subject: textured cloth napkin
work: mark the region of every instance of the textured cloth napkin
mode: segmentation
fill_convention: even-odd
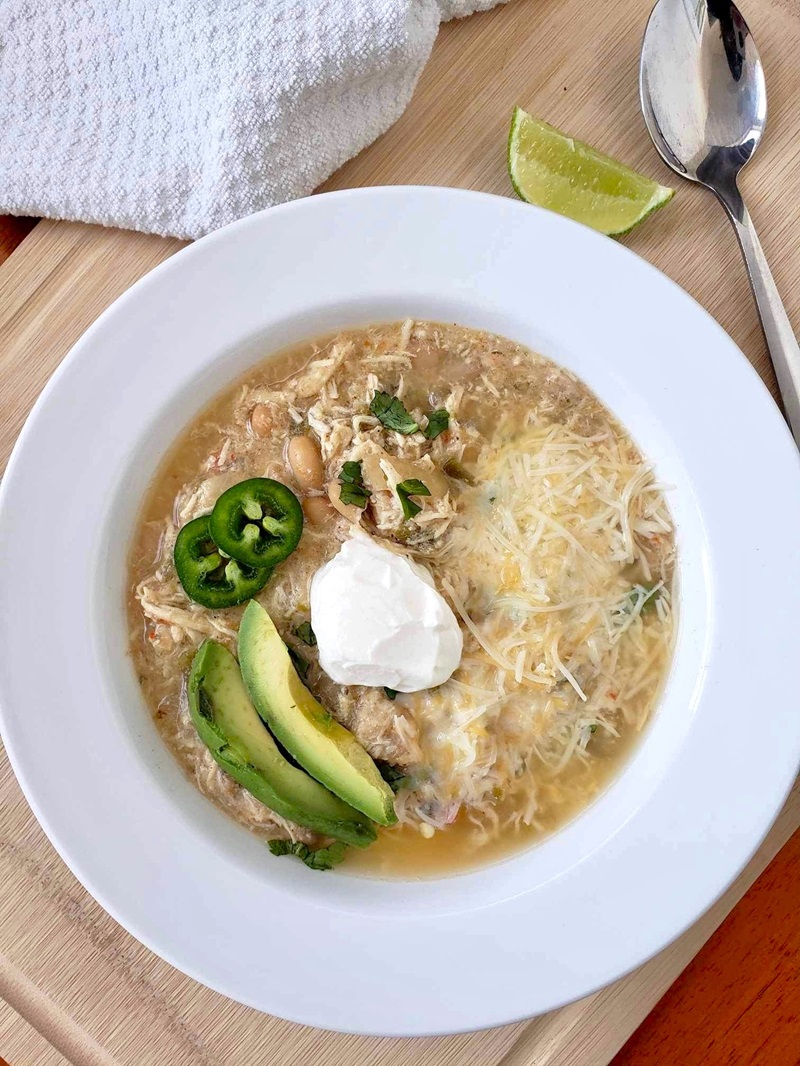
[[[348,159],[386,130],[405,109],[442,21],[491,7],[499,0],[0,0],[0,212],[80,220],[193,239],[246,214],[307,194]]]

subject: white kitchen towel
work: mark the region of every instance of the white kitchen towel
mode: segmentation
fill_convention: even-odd
[[[338,167],[384,132],[405,110],[442,21],[491,7],[499,0],[0,0],[0,212],[78,220],[193,239],[254,211],[309,193]]]

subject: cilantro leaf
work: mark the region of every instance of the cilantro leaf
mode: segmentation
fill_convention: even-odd
[[[270,852],[274,855],[279,856],[290,854],[294,854],[295,845],[292,841],[284,839],[272,839],[267,841]]]
[[[439,409],[432,412],[428,417],[428,423],[423,432],[425,436],[428,440],[433,440],[449,428],[449,412],[445,409]]]
[[[376,765],[385,782],[389,785],[393,792],[397,793],[402,788],[410,784],[411,780],[402,769],[382,760],[376,760]]]
[[[310,668],[310,664],[292,648],[287,645],[287,650],[295,670],[302,680],[306,679]]]
[[[369,491],[365,487],[346,484],[342,484],[340,490],[340,502],[346,505],[353,505],[363,510],[366,506],[370,495]]]
[[[397,691],[385,686],[384,686],[383,690],[385,695],[389,700],[394,701],[397,695]]]
[[[409,435],[419,430],[419,426],[413,419],[400,399],[384,392],[376,392],[370,404],[369,410],[386,428],[394,430],[404,435]]]
[[[323,871],[332,869],[343,861],[346,855],[347,845],[342,842],[336,842],[324,848],[310,851],[309,855],[303,858],[304,863],[312,869]]]
[[[343,861],[345,857],[347,845],[342,842],[336,842],[326,847],[314,850],[303,843],[280,839],[281,840],[269,840],[268,845],[271,853],[276,856],[289,855],[296,857],[306,864],[310,869],[323,871],[331,869]]]
[[[636,585],[624,596],[618,607],[619,612],[624,615],[632,614],[641,602],[640,614],[645,614],[653,610],[659,597],[655,586]]]
[[[342,484],[354,484],[359,485],[363,484],[362,469],[361,461],[348,461],[343,464],[339,479]]]
[[[311,625],[310,621],[305,621],[296,627],[293,632],[305,644],[310,647],[317,646],[317,640]]]
[[[419,479],[411,478],[397,484],[396,491],[400,502],[404,517],[409,520],[414,517],[422,510],[421,506],[410,499],[411,496],[431,496],[430,491],[424,483]]]
[[[366,506],[371,493],[363,484],[362,465],[360,461],[348,461],[343,464],[339,477],[340,487],[340,500],[343,504],[356,506],[363,510]]]

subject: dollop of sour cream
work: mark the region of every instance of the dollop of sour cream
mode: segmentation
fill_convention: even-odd
[[[424,568],[384,547],[363,533],[345,542],[337,555],[313,575],[310,594],[311,619],[318,646],[320,666],[337,683],[381,687],[407,693],[438,686],[449,678],[460,662],[464,640],[456,617]]]

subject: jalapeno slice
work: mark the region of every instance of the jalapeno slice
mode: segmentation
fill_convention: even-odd
[[[210,533],[217,545],[230,557],[253,568],[273,567],[291,554],[300,540],[303,524],[303,512],[299,500],[288,487],[277,481],[267,478],[253,478],[231,487],[218,498],[210,517]]]
[[[207,608],[218,609],[236,606],[251,598],[263,588],[272,573],[271,568],[252,568],[233,559],[225,558],[220,552],[210,533],[210,516],[203,516],[187,523],[179,532],[174,546],[174,561],[177,575],[187,595],[196,602]]]

